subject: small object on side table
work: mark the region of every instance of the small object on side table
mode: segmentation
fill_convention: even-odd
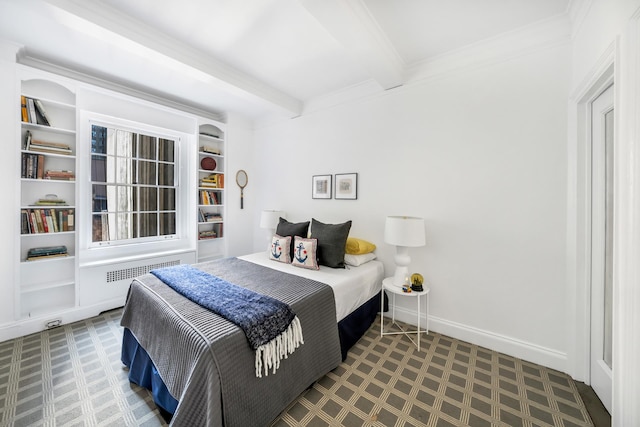
[[[411,277],[411,290],[415,291],[416,292],[423,292],[423,286],[424,280],[422,275],[418,273],[414,273]]]

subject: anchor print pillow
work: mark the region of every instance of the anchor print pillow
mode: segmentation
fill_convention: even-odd
[[[317,239],[311,238],[303,238],[299,236],[295,236],[294,239],[293,252],[291,255],[292,260],[291,263],[295,266],[315,270],[319,270],[317,259]]]
[[[275,234],[272,238],[270,247],[269,248],[269,259],[285,263],[291,263],[290,250],[291,236],[282,236]]]

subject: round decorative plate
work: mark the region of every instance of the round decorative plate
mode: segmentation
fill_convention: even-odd
[[[201,168],[205,170],[215,170],[216,166],[216,162],[214,158],[210,157],[203,157],[201,161]]]

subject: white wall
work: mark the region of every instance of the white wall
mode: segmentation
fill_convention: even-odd
[[[564,351],[565,257],[566,104],[570,74],[568,44],[478,69],[469,69],[386,92],[382,95],[303,116],[255,131],[256,175],[261,184],[256,207],[285,209],[291,222],[315,218],[326,223],[353,220],[351,235],[371,240],[378,245],[377,254],[384,261],[387,273],[392,273],[394,249],[383,242],[384,218],[392,214],[420,215],[426,219],[426,247],[411,249],[412,271],[421,272],[432,289],[431,313],[433,329],[553,366],[564,370]],[[311,175],[358,172],[358,201],[311,200]],[[262,249],[264,239],[256,233],[254,249]]]
[[[256,196],[262,187],[260,182],[256,178],[253,167],[255,160],[252,153],[254,142],[250,122],[237,115],[229,115],[227,119],[226,144],[227,153],[226,157],[227,161],[226,167],[225,200],[227,219],[225,219],[226,235],[230,237],[226,241],[229,256],[238,256],[253,252],[252,243],[254,231],[258,224],[256,217]],[[235,179],[237,171],[241,169],[247,171],[248,183],[244,190],[244,208],[240,209],[240,189],[237,185]]]
[[[16,77],[15,56],[18,46],[0,41],[0,93],[4,95],[0,97],[0,142],[4,155],[0,156],[0,176],[3,183],[3,198],[8,206],[14,206],[18,198],[18,189],[19,183],[15,182],[17,159],[14,155],[15,151],[15,144],[18,139],[19,110],[14,100],[18,99],[19,93],[16,87]],[[18,210],[4,208],[0,210],[0,236],[3,236],[2,256],[0,256],[0,273],[3,278],[0,282],[0,324],[14,320],[14,287],[15,279],[14,266],[19,253],[18,238],[15,234],[15,228],[18,223]]]

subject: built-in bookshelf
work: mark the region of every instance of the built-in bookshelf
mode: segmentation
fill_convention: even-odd
[[[64,83],[26,73],[20,83],[20,98],[16,104],[20,111],[19,169],[20,199],[19,213],[20,219],[19,250],[17,254],[19,287],[15,312],[16,319],[36,318],[56,314],[75,307],[77,303],[76,279],[76,203],[77,197],[75,181],[76,161],[76,97],[74,91]]]
[[[224,128],[222,124],[213,122],[201,122],[199,129],[199,134],[197,163],[197,237],[198,241],[197,245],[198,253],[197,258],[199,262],[220,258],[226,255],[226,245],[224,240],[225,200],[225,151]]]

